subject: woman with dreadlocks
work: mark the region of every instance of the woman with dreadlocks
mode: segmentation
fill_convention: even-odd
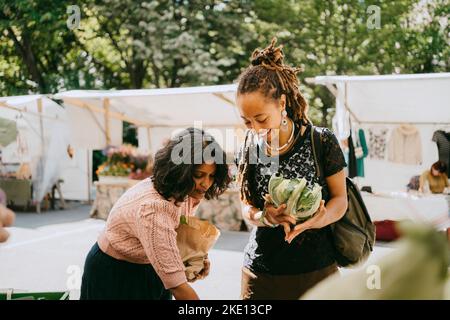
[[[330,130],[323,128],[319,131],[322,150],[323,178],[317,178],[311,143],[312,125],[307,115],[308,105],[299,88],[299,83],[296,75],[300,69],[290,67],[284,64],[282,46],[275,47],[276,39],[273,39],[270,45],[262,50],[255,50],[251,58],[251,65],[240,75],[236,101],[240,114],[248,129],[243,147],[238,155],[238,183],[241,189],[241,198],[245,205],[244,218],[255,226],[246,247],[242,277],[241,298],[246,299],[297,299],[317,283],[338,270],[334,255],[335,251],[330,232],[330,225],[340,219],[347,209],[347,200],[344,167],[346,166],[343,154],[336,138]],[[296,225],[296,220],[285,212],[285,205],[276,208],[272,205],[268,193],[268,182],[273,173],[282,174],[285,179],[305,178],[310,186],[318,182],[322,187],[323,200],[320,207],[313,217],[305,222]]]

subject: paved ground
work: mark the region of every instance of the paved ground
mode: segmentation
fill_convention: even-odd
[[[31,291],[46,291],[71,290],[71,299],[78,299],[80,282],[85,257],[104,225],[104,220],[89,219],[89,206],[71,203],[71,208],[63,211],[46,212],[39,215],[35,213],[18,213],[14,228],[10,228],[11,237],[7,243],[0,245],[0,289],[9,288]],[[224,231],[210,254],[212,264],[210,276],[206,279],[193,284],[201,299],[238,299],[240,291],[240,273],[243,257],[243,250],[248,239],[248,232],[228,232]],[[391,248],[377,246],[373,255],[366,264],[370,264],[379,257],[391,251]],[[343,269],[342,273],[351,272]]]
[[[79,202],[71,202],[73,201],[67,203],[68,207],[66,210],[44,211],[40,214],[33,212],[16,212],[15,227],[35,229],[40,227],[49,225],[67,223],[79,221],[89,218],[89,214],[90,206]]]

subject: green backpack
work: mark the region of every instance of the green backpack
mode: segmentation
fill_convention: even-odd
[[[372,251],[375,240],[375,226],[372,222],[360,193],[357,187],[350,178],[346,177],[346,183],[348,202],[348,208],[344,216],[338,221],[331,225],[332,235],[336,250],[336,260],[339,266],[344,267],[348,267],[365,262]],[[322,132],[322,128],[312,126],[311,131],[311,141],[317,176],[321,179],[326,177],[322,177],[323,169],[323,158],[321,138]]]

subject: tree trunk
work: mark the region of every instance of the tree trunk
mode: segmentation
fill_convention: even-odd
[[[47,93],[48,88],[46,83],[38,67],[37,61],[31,47],[31,42],[30,42],[27,34],[25,33],[22,34],[22,43],[18,40],[13,30],[9,26],[8,31],[9,37],[13,40],[15,47],[22,59],[27,68],[29,74],[32,80],[37,83],[40,93]]]
[[[178,87],[182,84],[176,80],[178,80],[178,70],[180,69],[181,65],[181,60],[179,59],[174,59],[173,67],[172,68],[171,72],[170,87]]]
[[[130,69],[129,73],[130,77],[131,85],[133,89],[141,89],[143,85],[143,82],[146,72],[143,61],[141,60],[137,60],[135,61],[131,61],[130,64]]]

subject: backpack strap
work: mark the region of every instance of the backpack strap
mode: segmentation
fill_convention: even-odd
[[[323,151],[322,144],[321,140],[322,128],[321,128],[314,126],[311,122],[311,133],[310,131],[311,138],[311,142],[313,154],[314,161],[316,169],[316,174],[319,178],[320,179],[324,179],[323,158]]]

